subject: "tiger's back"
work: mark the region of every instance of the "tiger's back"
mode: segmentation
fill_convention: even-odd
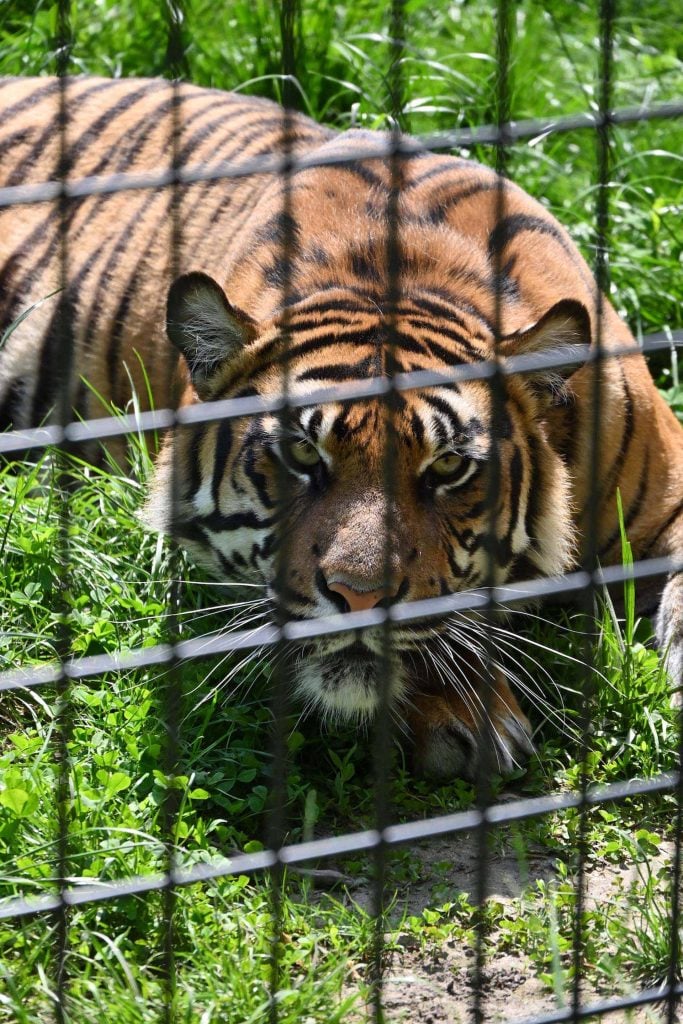
[[[149,376],[156,406],[171,404],[172,352],[164,337],[165,296],[172,275],[190,267],[218,275],[230,269],[238,232],[274,188],[274,176],[251,176],[231,180],[172,189],[143,189],[71,199],[66,215],[67,300],[76,348],[76,370],[92,387],[74,385],[73,406],[82,417],[105,415],[108,410],[96,396],[123,409],[131,396],[131,381],[144,406]],[[55,294],[60,285],[60,219],[56,202],[13,206],[0,211],[0,299],[3,323],[7,325],[34,303],[47,299],[17,330],[0,358],[0,429],[41,424],[50,416],[60,384],[58,301]],[[73,79],[67,89],[66,167],[68,181],[134,172],[160,174],[170,170],[173,161],[174,95],[168,81]],[[180,130],[176,140],[178,165],[240,163],[277,153],[281,146],[282,118],[276,107],[264,101],[185,85],[178,92]],[[56,179],[60,160],[59,87],[55,79],[4,80],[0,88],[3,111],[3,186],[19,186]],[[326,138],[329,132],[298,116],[288,133],[295,154]],[[177,202],[182,245],[173,253],[171,205]]]

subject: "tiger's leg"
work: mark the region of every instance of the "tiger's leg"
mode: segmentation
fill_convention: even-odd
[[[530,725],[502,673],[497,669],[492,669],[492,684],[488,699],[484,696],[481,666],[473,674],[477,681],[465,699],[455,690],[442,687],[437,690],[412,695],[407,720],[413,736],[415,765],[420,773],[432,778],[447,779],[458,777],[472,780],[476,779],[482,756],[486,757],[492,772],[504,775],[526,762],[534,750],[530,737]],[[484,707],[488,707],[490,726],[486,728],[484,720]]]

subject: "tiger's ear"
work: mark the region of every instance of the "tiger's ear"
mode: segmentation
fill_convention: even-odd
[[[169,339],[186,359],[192,382],[201,400],[209,396],[211,381],[220,367],[232,358],[256,337],[256,324],[246,313],[233,307],[228,301],[222,288],[208,274],[193,272],[179,277],[170,287],[167,303],[166,329]]]
[[[536,323],[501,340],[500,351],[503,357],[528,356],[531,368],[523,374],[539,395],[551,403],[562,402],[566,394],[565,382],[583,363],[591,342],[591,325],[590,316],[585,306],[577,300],[567,299],[554,304]],[[555,365],[533,368],[534,356],[544,356]]]

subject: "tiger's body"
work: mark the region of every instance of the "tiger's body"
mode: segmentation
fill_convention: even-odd
[[[285,349],[288,387],[295,394],[387,373],[446,369],[492,357],[498,325],[501,357],[588,343],[596,337],[596,289],[591,273],[561,225],[524,191],[505,181],[501,220],[496,174],[474,162],[422,152],[401,159],[398,201],[399,296],[388,317],[388,226],[392,172],[389,159],[353,159],[359,146],[380,144],[381,135],[360,131],[336,134],[299,115],[291,115],[283,142],[283,112],[267,101],[182,85],[176,164],[244,166],[244,175],[169,189],[132,190],[71,200],[66,214],[68,285],[65,296],[75,343],[75,372],[67,386],[60,371],[58,298],[54,295],[29,314],[0,351],[0,428],[33,426],[50,419],[60,390],[70,386],[71,406],[84,418],[106,414],[97,396],[124,408],[134,389],[144,406],[149,381],[156,407],[170,404],[179,385],[183,402],[254,394],[275,395],[282,389]],[[491,432],[492,398],[484,381],[403,392],[392,404],[393,479],[388,495],[383,469],[387,408],[381,400],[300,407],[286,430],[277,416],[199,425],[168,439],[157,466],[149,513],[161,528],[169,526],[169,477],[173,452],[179,467],[180,506],[173,529],[216,574],[273,583],[283,536],[292,566],[279,592],[293,619],[447,594],[501,582],[562,573],[576,564],[590,485],[593,368],[582,367],[558,390],[558,376],[507,377],[502,426]],[[615,495],[618,487],[635,558],[683,554],[683,432],[655,388],[641,355],[603,362],[595,546],[603,565],[621,560]],[[390,698],[415,736],[419,764],[435,776],[473,773],[480,744],[481,646],[457,641],[473,624],[462,618],[446,655],[458,670],[449,686],[428,650],[447,641],[427,624],[397,630]],[[67,165],[69,178],[167,170],[171,162],[172,90],[164,81],[75,79],[68,83]],[[59,218],[54,203],[0,208],[0,301],[4,326],[60,284]],[[357,640],[345,635],[310,642],[299,660],[294,682],[300,696],[330,712],[363,718],[378,707],[380,638],[370,630]],[[2,81],[3,185],[21,186],[54,178],[59,159],[57,82],[48,79]],[[498,669],[490,710],[499,764],[505,770],[530,749],[528,723]],[[679,573],[664,585],[656,622],[675,682],[683,670],[683,587]],[[277,173],[245,173],[253,159],[281,157],[285,148],[311,165],[292,173],[288,197]],[[632,336],[605,299],[600,334],[605,350],[633,343]],[[494,552],[484,543],[490,520],[486,499],[495,461],[499,501]],[[277,495],[283,470],[290,483],[285,508]],[[174,202],[181,248],[172,256]],[[499,266],[503,298],[497,310],[493,284]]]

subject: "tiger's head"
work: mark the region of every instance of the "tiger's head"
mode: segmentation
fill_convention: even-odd
[[[546,415],[557,387],[557,377],[507,376],[494,432],[492,391],[487,380],[475,379],[354,400],[316,402],[315,393],[332,386],[385,381],[388,375],[423,369],[443,371],[493,356],[494,327],[472,309],[459,307],[444,296],[405,286],[390,323],[374,300],[338,288],[300,298],[268,322],[259,323],[230,304],[222,288],[205,274],[191,273],[175,281],[168,299],[168,336],[184,358],[192,401],[262,398],[275,401],[286,391],[290,405],[259,414],[177,428],[158,461],[149,509],[156,525],[170,530],[217,577],[263,583],[276,592],[287,619],[303,620],[468,591],[496,583],[563,572],[572,560],[571,494],[565,465],[550,443]],[[300,645],[293,669],[297,695],[327,715],[363,721],[378,709],[383,645],[381,626],[309,639]],[[422,620],[393,626],[389,703],[398,710],[443,684],[448,658],[456,659],[455,679],[465,680],[480,655],[463,623],[459,625]],[[585,341],[590,328],[586,311],[577,303],[564,300],[501,342],[499,356],[558,349]],[[495,544],[489,544],[490,495],[495,494]],[[178,503],[172,516],[169,497],[174,463]]]

